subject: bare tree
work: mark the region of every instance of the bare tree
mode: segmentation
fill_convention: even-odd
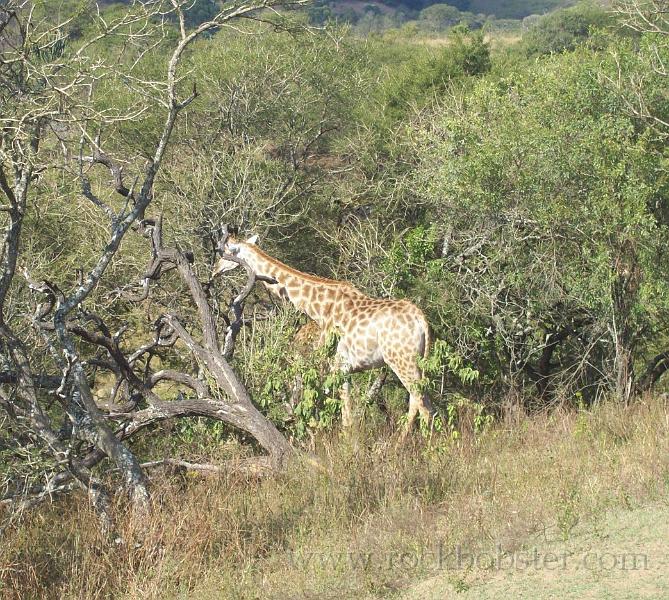
[[[618,77],[609,77],[602,75],[611,87],[617,90],[620,96],[624,101],[629,114],[645,123],[664,141],[669,134],[669,121],[652,108],[653,102],[647,91],[649,81],[655,80],[664,81],[669,75],[669,65],[667,65],[666,51],[669,40],[669,0],[617,0],[612,8],[624,26],[646,36],[646,41],[639,50],[639,55],[647,67],[632,75],[624,75],[619,56],[614,51],[614,56],[618,62]]]
[[[621,16],[623,24],[636,31],[642,33],[657,33],[663,35],[669,35],[669,2],[666,0],[617,0],[613,6],[613,10]]]
[[[198,97],[195,81],[188,84],[179,69],[186,50],[202,35],[287,2],[266,0],[241,4],[225,4],[213,18],[189,30],[184,14],[189,2],[178,0],[134,0],[125,12],[108,16],[100,8],[92,18],[94,33],[79,41],[68,35],[74,16],[56,20],[29,0],[9,0],[0,10],[0,183],[3,226],[0,284],[0,344],[3,371],[0,380],[0,405],[15,428],[46,451],[51,461],[51,473],[41,485],[13,483],[6,486],[4,503],[26,498],[31,502],[71,488],[73,482],[89,491],[96,508],[106,514],[109,493],[89,469],[108,456],[120,474],[136,508],[147,510],[150,488],[143,467],[124,441],[151,423],[176,416],[201,415],[217,418],[248,431],[269,454],[268,465],[277,466],[290,448],[281,435],[256,411],[219,348],[215,322],[201,287],[182,252],[163,248],[158,223],[153,229],[153,267],[144,280],[156,279],[170,263],[187,283],[201,319],[204,342],[198,344],[175,315],[165,315],[156,325],[154,341],[128,353],[120,350],[125,328],[113,334],[102,316],[86,307],[130,230],[146,231],[145,212],[154,197],[154,185],[181,112]],[[69,276],[59,286],[48,279],[34,281],[28,269],[19,278],[23,231],[33,208],[30,196],[42,178],[55,171],[66,181],[78,182],[79,192],[95,212],[97,224],[104,226],[106,240],[89,267]],[[163,370],[151,373],[147,359],[140,378],[136,373],[142,358],[180,338],[208,369],[227,401],[189,374]],[[110,140],[111,150],[105,149],[105,133],[120,124],[129,125],[149,112],[160,117],[156,138],[144,155],[128,155]],[[105,368],[116,376],[115,392],[108,406],[100,406],[93,396],[91,372]],[[96,100],[96,92],[109,80],[124,85],[132,100],[123,108],[102,107]],[[145,79],[137,65],[157,47],[168,57],[161,78]],[[161,380],[174,380],[196,396],[171,403],[158,397],[153,388]],[[25,327],[31,289],[41,300],[31,318],[32,334]],[[33,357],[29,348],[39,338],[49,356]],[[103,172],[110,173],[112,195],[104,193]],[[53,419],[65,414],[66,421],[59,427]],[[137,410],[140,397],[149,407]],[[16,447],[23,445],[18,436],[13,436]]]

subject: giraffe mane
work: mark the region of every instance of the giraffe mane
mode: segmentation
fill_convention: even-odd
[[[357,289],[349,282],[309,274],[294,268],[269,255],[255,245],[248,244],[244,242],[237,242],[243,244],[248,248],[250,248],[262,258],[267,261],[279,267],[284,271],[288,273],[309,281],[329,285],[342,285]]]

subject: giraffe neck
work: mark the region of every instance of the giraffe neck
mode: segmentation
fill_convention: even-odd
[[[362,294],[349,283],[314,276],[294,269],[263,252],[253,245],[240,243],[239,257],[245,260],[256,275],[268,277],[276,280],[277,284],[263,283],[269,290],[276,295],[287,300],[299,310],[315,321],[323,328],[337,327],[342,328],[348,320],[346,301],[353,296]]]

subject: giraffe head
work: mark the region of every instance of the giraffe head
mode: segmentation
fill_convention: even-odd
[[[247,259],[248,255],[249,246],[255,246],[258,240],[258,235],[253,235],[244,242],[239,240],[232,235],[228,238],[223,246],[223,252],[243,259]],[[213,278],[218,275],[225,272],[230,271],[240,266],[237,262],[231,261],[220,256],[214,266],[211,277]]]

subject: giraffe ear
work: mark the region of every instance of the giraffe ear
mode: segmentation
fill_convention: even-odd
[[[254,235],[249,238],[246,241],[247,244],[256,245],[258,241],[259,238],[258,235]]]

